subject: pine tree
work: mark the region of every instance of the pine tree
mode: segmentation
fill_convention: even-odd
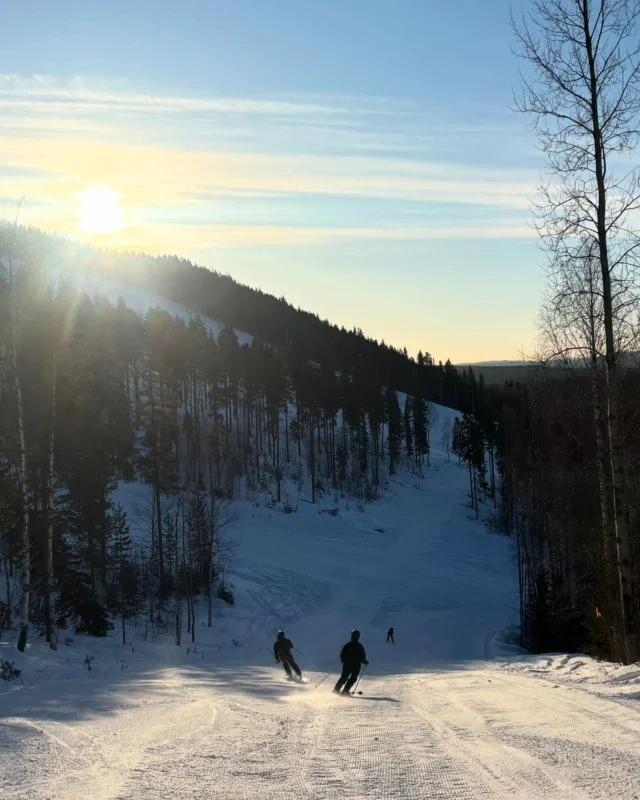
[[[141,412],[143,450],[139,457],[139,463],[146,482],[153,487],[156,541],[155,555],[157,560],[160,598],[165,597],[165,549],[162,498],[176,491],[178,484],[178,438],[177,409],[179,404],[174,374],[167,362],[162,344],[170,334],[173,322],[166,312],[151,312],[147,318],[147,362],[143,381],[144,399]]]
[[[389,472],[390,476],[395,474],[395,468],[400,456],[403,430],[402,414],[399,406],[397,394],[390,386],[386,391],[385,398],[385,409],[388,428],[388,442]]]
[[[426,402],[421,394],[417,393],[413,400],[412,408],[413,420],[413,435],[415,446],[415,454],[416,464],[421,473],[422,470],[423,459],[428,447],[427,432],[427,415]]]
[[[413,446],[414,430],[412,424],[413,402],[411,396],[407,395],[405,400],[404,417],[404,423],[405,429],[404,434],[406,454],[409,467],[412,467],[413,451]]]
[[[138,608],[138,599],[139,587],[137,569],[133,559],[133,547],[126,513],[119,503],[112,511],[110,515],[110,556],[114,603],[121,621],[122,629],[122,643],[126,646],[126,620],[136,615]]]

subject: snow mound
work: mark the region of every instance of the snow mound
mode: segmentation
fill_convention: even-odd
[[[516,647],[502,643],[496,646],[495,657],[497,662],[505,671],[529,676],[554,683],[580,688],[594,694],[615,699],[630,700],[640,700],[640,664],[626,666],[598,660],[585,654],[549,654],[531,655]]]

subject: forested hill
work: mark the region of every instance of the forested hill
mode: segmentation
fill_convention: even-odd
[[[237,282],[231,277],[174,256],[153,256],[135,253],[119,253],[78,244],[34,230],[18,229],[24,242],[28,240],[33,256],[45,264],[54,264],[64,272],[82,272],[138,286],[230,327],[244,331],[282,351],[289,350],[308,360],[332,367],[338,372],[352,374],[355,369],[364,366],[375,373],[380,382],[407,393],[414,393],[418,366],[421,374],[420,382],[428,399],[464,411],[471,411],[482,398],[482,380],[479,387],[472,369],[458,371],[449,360],[436,364],[426,350],[415,359],[409,356],[406,349],[400,350],[366,336],[357,328],[348,330],[321,319],[316,314],[294,307],[284,298],[278,298]],[[8,227],[0,235],[7,236]]]
[[[496,499],[494,460],[488,478],[484,446],[496,451],[496,429],[489,415],[480,421],[463,415],[463,423],[436,430],[438,412],[432,398],[483,409],[483,385],[470,374],[432,363],[427,355],[415,360],[353,332],[347,333],[277,300],[174,258],[152,258],[101,252],[12,225],[0,228],[0,567],[4,570],[0,606],[0,631],[20,625],[19,649],[24,649],[30,623],[41,626],[48,641],[55,645],[58,618],[97,635],[106,633],[109,613],[125,619],[139,614],[142,606],[153,620],[175,618],[179,641],[183,605],[203,593],[210,601],[227,561],[221,537],[225,505],[242,500],[293,514],[301,498],[314,505],[325,494],[361,505],[376,500],[381,485],[399,470],[422,476],[434,445],[456,453],[467,462],[476,514],[479,494]],[[127,281],[143,287],[149,302],[133,310],[117,295]],[[88,288],[109,283],[117,289],[109,298]],[[160,294],[172,301],[172,314],[152,302]],[[255,335],[241,345],[238,329]]]

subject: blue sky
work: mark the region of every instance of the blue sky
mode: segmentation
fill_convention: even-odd
[[[344,324],[415,352],[420,348],[457,361],[517,357],[521,346],[531,347],[543,261],[530,226],[530,202],[542,164],[524,120],[507,109],[519,68],[510,51],[509,4],[500,0],[444,4],[423,0],[322,0],[210,0],[206,2],[30,2],[4,1],[0,78],[0,197],[27,196],[26,215],[31,222],[106,244],[182,254]],[[91,186],[104,186],[121,194],[123,228],[115,234],[92,234],[76,230],[78,193]]]

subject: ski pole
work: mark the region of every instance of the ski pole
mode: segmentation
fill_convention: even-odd
[[[340,665],[337,665],[334,669],[329,672],[314,688],[318,688],[326,679],[336,672]]]
[[[367,664],[365,664],[358,678],[358,680],[354,689],[352,693],[354,695],[356,694],[360,681],[366,669]]]

